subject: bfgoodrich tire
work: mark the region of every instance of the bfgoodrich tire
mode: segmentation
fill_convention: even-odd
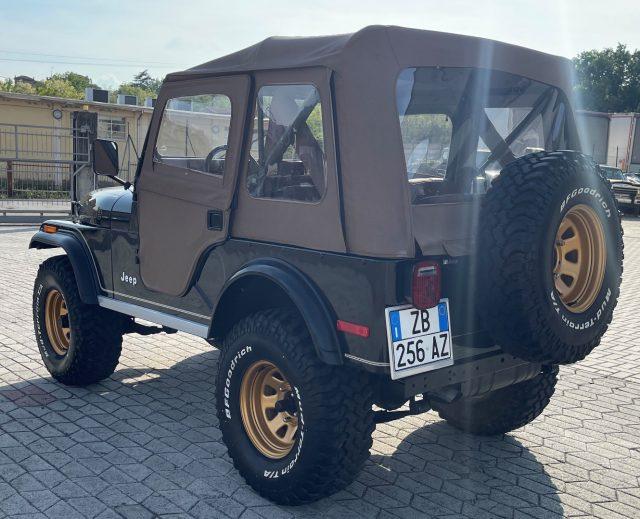
[[[123,322],[123,316],[97,306],[85,304],[81,301],[72,267],[66,255],[46,259],[40,266],[34,286],[33,301],[33,317],[36,340],[46,368],[55,379],[66,385],[83,386],[95,383],[111,375],[117,366],[121,350]]]
[[[270,310],[254,314],[238,322],[225,338],[217,378],[217,407],[222,435],[235,466],[247,482],[261,495],[279,504],[294,505],[314,501],[340,490],[353,481],[369,455],[374,427],[371,390],[365,375],[347,368],[329,366],[319,361],[306,328],[296,313],[286,310]]]
[[[598,345],[610,322],[618,298],[622,270],[623,248],[621,223],[610,186],[593,161],[576,152],[540,152],[518,159],[504,168],[485,196],[481,213],[478,254],[480,310],[495,340],[506,351],[520,358],[552,364],[572,363],[582,359]]]
[[[451,425],[463,431],[481,435],[493,435],[506,433],[519,428],[529,423],[539,416],[548,404],[554,392],[558,373],[557,367],[553,367],[548,372],[542,373],[532,379],[488,393],[480,397],[462,398],[452,403],[446,404],[433,404],[441,417]]]

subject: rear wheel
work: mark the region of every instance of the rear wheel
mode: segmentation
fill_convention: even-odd
[[[82,302],[79,295],[72,266],[66,256],[58,256],[46,260],[39,269],[34,288],[33,301],[33,315],[35,334],[39,349],[46,368],[53,377],[64,384],[82,386],[97,382],[111,375],[117,366],[121,350],[124,316],[93,305],[88,305]]]
[[[478,397],[462,398],[452,403],[446,404],[433,404],[439,415],[451,425],[466,432],[481,435],[492,435],[506,433],[519,428],[529,423],[539,416],[549,403],[555,389],[558,370],[555,366],[548,372],[542,373],[532,379],[517,384],[493,391]]]
[[[218,416],[223,437],[235,466],[248,483],[261,495],[279,504],[294,505],[314,501],[338,491],[353,481],[369,455],[374,427],[371,388],[365,374],[345,367],[328,366],[318,359],[310,337],[303,322],[295,312],[279,309],[259,312],[241,320],[234,326],[225,339],[219,366],[216,391]]]

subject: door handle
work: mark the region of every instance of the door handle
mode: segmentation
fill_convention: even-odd
[[[223,211],[219,210],[209,210],[207,214],[207,228],[210,230],[215,230],[219,231],[223,230],[224,224],[224,218]]]

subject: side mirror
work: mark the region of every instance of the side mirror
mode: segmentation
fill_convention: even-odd
[[[102,139],[96,139],[93,144],[92,163],[93,169],[96,174],[105,176],[114,177],[118,175],[119,169],[118,147],[116,142]]]

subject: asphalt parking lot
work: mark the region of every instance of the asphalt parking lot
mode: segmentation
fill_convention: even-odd
[[[302,517],[455,518],[640,517],[640,266],[640,220],[630,219],[624,221],[626,262],[621,298],[613,324],[598,349],[580,364],[562,368],[558,388],[550,406],[534,423],[503,437],[480,438],[458,432],[430,413],[377,426],[371,458],[360,477],[345,491],[310,506],[286,508],[273,505],[250,490],[234,470],[221,440],[214,409],[213,386],[218,353],[202,340],[183,335],[126,336],[120,366],[112,378],[90,388],[68,388],[53,382],[41,363],[33,333],[31,313],[32,286],[38,264],[51,253],[26,250],[33,228],[0,227],[0,517],[98,518],[195,517],[269,518]]]

